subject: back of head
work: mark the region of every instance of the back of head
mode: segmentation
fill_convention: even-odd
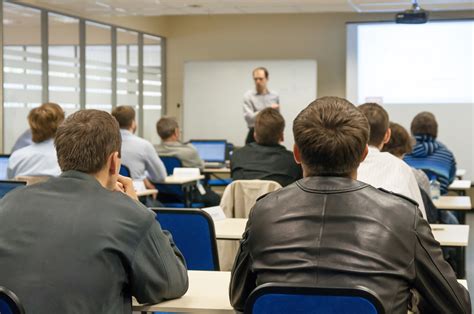
[[[121,129],[128,129],[132,127],[133,123],[135,120],[135,111],[133,107],[131,106],[119,106],[115,108],[114,108],[112,112],[112,116],[117,120]]]
[[[255,139],[258,144],[267,146],[271,146],[279,144],[283,137],[283,133],[285,125],[284,117],[277,110],[270,108],[266,108],[259,112],[256,117],[255,126]]]
[[[374,146],[378,146],[382,144],[384,140],[386,132],[389,128],[389,116],[385,109],[381,106],[375,103],[366,103],[358,107],[361,112],[365,115],[369,123],[370,127],[370,132],[369,145]]]
[[[58,129],[55,139],[55,143],[59,165],[62,171],[75,170],[90,174],[94,174],[102,170],[107,163],[108,158],[112,153],[121,151],[121,137],[118,123],[108,112],[97,110],[80,110],[69,116]]]
[[[65,115],[62,109],[58,104],[54,103],[45,103],[38,107],[31,110],[28,116],[28,120],[32,134],[32,139],[34,143],[39,143],[54,137],[58,127],[64,120]]]
[[[357,169],[362,159],[369,137],[369,125],[365,116],[352,104],[344,99],[336,97],[324,97],[316,100],[307,107],[295,118],[293,128],[295,143],[300,152],[303,165],[307,176],[348,176]]]
[[[432,113],[428,112],[421,112],[415,116],[411,124],[411,133],[414,135],[427,135],[437,139],[438,129],[438,125],[435,117]]]
[[[172,135],[174,135],[179,126],[175,118],[169,117],[163,117],[157,122],[156,126],[157,132],[161,139],[165,140],[169,139]]]
[[[413,147],[413,142],[411,137],[405,128],[399,124],[390,121],[391,136],[390,140],[383,146],[383,151],[388,152],[395,156],[400,157],[411,152]]]

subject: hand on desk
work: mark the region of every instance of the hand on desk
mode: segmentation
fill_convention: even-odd
[[[119,175],[117,179],[117,181],[115,191],[118,191],[123,193],[127,195],[131,198],[135,200],[139,200],[136,194],[132,179],[130,178]]]

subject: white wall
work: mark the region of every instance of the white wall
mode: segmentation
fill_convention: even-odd
[[[185,140],[194,139],[226,139],[239,147],[244,144],[248,129],[243,116],[243,94],[254,87],[252,76],[252,70],[259,66],[265,66],[269,71],[269,89],[277,92],[280,97],[281,112],[286,121],[284,145],[291,150],[293,144],[292,121],[300,111],[316,98],[316,78],[317,68],[315,60],[249,60],[245,61],[204,61],[186,62],[185,67],[184,90],[184,108],[183,136]]]

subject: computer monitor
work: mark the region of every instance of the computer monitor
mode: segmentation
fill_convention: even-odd
[[[198,151],[200,158],[206,162],[212,162],[225,163],[226,157],[226,150],[227,144],[226,140],[191,140],[190,142]]]
[[[0,154],[0,180],[4,180],[8,179],[7,173],[8,163],[10,155]]]
[[[28,183],[25,181],[16,181],[0,180],[0,199],[2,198],[8,193],[15,189],[26,185]]]

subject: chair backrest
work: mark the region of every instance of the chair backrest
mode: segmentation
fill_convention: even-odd
[[[169,231],[172,235],[175,243],[184,256],[189,270],[219,270],[219,263],[214,224],[211,217],[205,211],[194,209],[179,209],[157,208],[153,209],[157,215],[156,218],[160,224],[163,230]]]
[[[123,165],[120,166],[119,174],[126,177],[131,177],[131,173],[129,168],[127,166]]]
[[[27,181],[0,180],[0,199],[2,198],[8,193],[17,188],[19,188],[27,185]]]
[[[0,287],[0,313],[3,314],[23,314],[25,313],[24,309],[17,296],[11,291],[3,287]]]
[[[360,287],[355,289],[335,288],[301,287],[290,285],[271,283],[257,287],[251,294],[248,299],[245,308],[245,314],[265,314],[270,313],[275,314],[294,313],[317,314],[384,314],[385,311],[381,302],[375,294],[366,288]]]
[[[281,188],[280,184],[274,181],[264,180],[236,180],[226,187],[222,197],[220,205],[224,212],[228,218],[248,218],[250,210],[254,205],[257,199],[261,196],[267,193],[272,192]]]
[[[167,195],[171,195],[175,196],[179,199],[183,198],[184,196],[181,186],[177,185],[156,184],[156,186],[159,191],[159,198],[164,197]],[[160,158],[163,162],[166,169],[168,175],[172,175],[175,168],[179,168],[183,166],[181,160],[176,157],[172,156],[160,156]]]
[[[178,168],[182,167],[182,163],[181,160],[176,157],[172,156],[160,156],[160,158],[163,162],[164,164],[168,175],[172,175],[174,170],[174,168]]]

